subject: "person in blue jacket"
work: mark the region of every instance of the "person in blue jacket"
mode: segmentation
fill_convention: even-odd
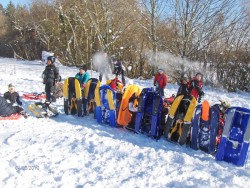
[[[80,66],[79,71],[75,76],[75,78],[79,80],[80,83],[82,88],[84,89],[87,82],[90,78],[90,74],[87,72],[87,68],[86,65],[82,65],[84,66]]]

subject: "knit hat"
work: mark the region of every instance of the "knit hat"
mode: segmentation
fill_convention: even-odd
[[[8,87],[8,88],[15,87],[13,84],[9,84]]]

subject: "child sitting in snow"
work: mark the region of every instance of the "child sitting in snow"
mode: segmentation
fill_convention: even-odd
[[[16,103],[21,106],[22,104],[21,100],[20,102],[20,98],[19,94],[15,91],[15,89],[14,85],[10,84],[8,85],[8,89],[9,91],[5,93],[4,92],[4,97],[7,101],[8,102],[12,104],[10,105],[16,104]]]

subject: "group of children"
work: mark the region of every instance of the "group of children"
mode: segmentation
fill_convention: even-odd
[[[54,94],[55,92],[55,86],[57,82],[59,82],[60,75],[59,74],[59,69],[55,65],[55,57],[50,55],[47,59],[47,64],[42,74],[43,80],[44,85],[45,83],[46,103],[56,102],[56,98]],[[198,72],[195,77],[189,82],[187,78],[183,78],[177,93],[177,95],[183,95],[186,97],[192,96],[196,98],[200,103],[201,97],[205,94],[202,90],[202,75]],[[1,107],[1,109],[4,109],[8,106],[8,113],[0,112],[0,116],[7,116],[14,113],[22,113],[26,115],[25,111],[20,107],[22,104],[19,97],[18,93],[14,91],[14,86],[10,84],[9,87],[9,91],[4,94],[4,98],[1,96],[1,105],[6,105],[6,107]],[[122,61],[115,61],[113,64],[113,74],[115,74],[115,78],[107,81],[108,85],[117,92],[117,99],[121,102],[122,96],[122,89],[125,85],[124,70],[122,67]],[[159,68],[157,73],[155,74],[154,81],[154,85],[159,92],[162,97],[164,97],[164,89],[167,84],[167,76],[162,68]],[[83,91],[87,82],[91,78],[87,71],[87,67],[88,66],[84,65],[79,67],[79,72],[74,77],[79,80]],[[129,99],[129,110],[132,115],[132,120],[130,124],[132,127],[135,120],[135,116],[138,108],[134,105],[139,96],[134,95]],[[122,77],[122,81],[119,80],[118,77],[120,74]],[[15,102],[16,106],[12,106]],[[7,100],[11,101],[9,104]],[[2,110],[0,111],[6,111]]]

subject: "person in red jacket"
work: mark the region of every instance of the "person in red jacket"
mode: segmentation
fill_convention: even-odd
[[[196,98],[196,99],[199,103],[201,102],[201,98],[204,94],[204,92],[202,90],[202,84],[203,86],[202,79],[202,75],[201,73],[197,73],[195,77],[189,82],[188,86],[189,92],[190,90],[190,95]]]
[[[155,75],[154,82],[154,86],[156,86],[156,88],[160,93],[161,96],[164,97],[164,88],[166,87],[167,83],[167,76],[162,68],[159,68],[157,73]]]

